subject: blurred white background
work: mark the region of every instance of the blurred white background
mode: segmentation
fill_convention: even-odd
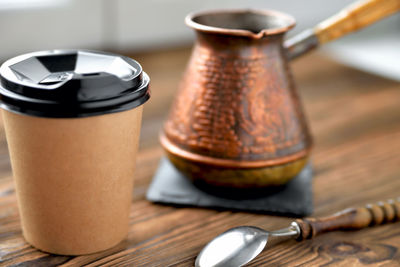
[[[286,12],[294,16],[298,22],[296,28],[289,33],[291,35],[315,24],[332,15],[354,1],[348,0],[322,1],[318,0],[220,0],[216,1],[208,0],[199,1],[191,0],[83,0],[0,0],[0,61],[19,54],[33,51],[60,48],[83,48],[131,52],[155,49],[164,49],[176,46],[190,45],[194,37],[193,32],[184,25],[184,16],[190,12],[207,9],[224,8],[239,8],[243,7],[275,9]],[[367,29],[332,43],[324,48],[333,58],[350,65],[394,79],[400,80],[400,16],[398,14]]]

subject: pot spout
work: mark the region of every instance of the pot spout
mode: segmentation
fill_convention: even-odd
[[[230,10],[215,10],[191,13],[186,17],[185,21],[187,25],[197,31],[202,32],[231,36],[247,37],[254,39],[260,39],[267,36],[282,34],[295,26],[295,19],[288,15],[277,11],[269,10],[237,9],[232,9]]]

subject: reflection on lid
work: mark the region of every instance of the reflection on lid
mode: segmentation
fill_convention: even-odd
[[[65,81],[71,79],[73,75],[73,73],[69,72],[59,72],[57,73],[52,73],[40,81],[39,84],[48,85],[49,85]]]
[[[104,72],[112,74],[122,79],[128,79],[135,74],[136,70],[119,57],[105,55],[95,54],[88,52],[78,52],[78,56],[75,68],[75,73],[82,74],[88,76],[84,74],[91,74],[95,73]]]

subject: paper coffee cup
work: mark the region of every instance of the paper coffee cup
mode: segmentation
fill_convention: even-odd
[[[141,122],[143,103],[149,99],[149,79],[137,62],[131,59],[118,55],[89,51],[69,51],[64,50],[33,53],[11,59],[3,64],[0,69],[0,97],[4,123],[15,183],[24,237],[31,244],[41,250],[57,254],[76,255],[92,253],[107,249],[119,243],[127,235],[135,165]]]

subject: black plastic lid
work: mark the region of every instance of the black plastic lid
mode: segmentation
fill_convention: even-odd
[[[43,117],[70,118],[83,117],[118,112],[134,108],[146,102],[150,98],[149,83],[150,79],[138,62],[127,57],[114,54],[95,51],[79,50],[52,50],[25,54],[6,61],[0,68],[0,104],[2,108],[18,113]]]

